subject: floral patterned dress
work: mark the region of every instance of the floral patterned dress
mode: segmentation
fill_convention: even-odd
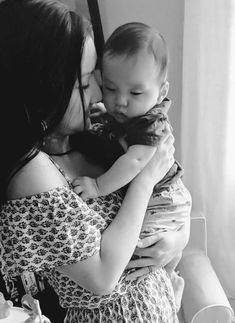
[[[14,200],[9,200],[1,207],[0,226],[0,234],[1,250],[0,267],[5,278],[10,280],[26,271],[31,271],[47,277],[49,282],[58,294],[61,306],[68,309],[64,323],[84,322],[135,322],[178,323],[175,307],[174,296],[170,278],[164,269],[159,269],[149,274],[141,281],[135,280],[130,282],[125,279],[127,272],[126,270],[112,293],[104,296],[97,295],[81,287],[71,279],[57,271],[57,267],[78,262],[90,257],[99,251],[102,231],[109,225],[119,210],[122,200],[121,192],[115,192],[107,196],[84,201],[72,191],[70,181],[68,186],[64,186],[42,193]]]

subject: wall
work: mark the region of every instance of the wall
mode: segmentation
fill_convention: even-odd
[[[105,40],[113,30],[115,28],[123,23],[130,21],[140,21],[157,27],[164,36],[168,44],[170,53],[170,64],[169,79],[170,85],[169,98],[173,100],[172,108],[169,113],[170,120],[174,129],[174,133],[176,140],[176,158],[180,161],[180,128],[181,112],[182,90],[182,59],[183,37],[184,2],[184,0],[103,0],[99,0],[99,5]]]

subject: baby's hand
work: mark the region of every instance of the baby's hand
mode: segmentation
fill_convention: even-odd
[[[100,196],[99,191],[97,184],[96,179],[85,176],[83,177],[79,177],[75,179],[72,183],[75,193],[77,193],[82,199],[93,198]]]
[[[94,123],[99,122],[100,118],[106,113],[106,109],[103,103],[101,102],[93,104],[90,110],[90,118],[93,124]]]

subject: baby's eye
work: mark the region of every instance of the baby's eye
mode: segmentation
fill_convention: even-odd
[[[111,87],[107,86],[104,86],[106,90],[113,92],[115,91],[115,89]]]
[[[131,94],[135,96],[143,94],[141,93],[143,92],[136,91],[131,91]]]

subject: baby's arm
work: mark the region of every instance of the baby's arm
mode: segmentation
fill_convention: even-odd
[[[133,145],[128,148],[125,154],[118,158],[108,171],[103,174],[96,179],[88,177],[82,177],[78,178],[73,181],[74,191],[78,194],[80,194],[82,198],[95,197],[106,195],[124,186],[130,182],[145,166],[150,160],[156,151],[156,147],[144,145]]]

